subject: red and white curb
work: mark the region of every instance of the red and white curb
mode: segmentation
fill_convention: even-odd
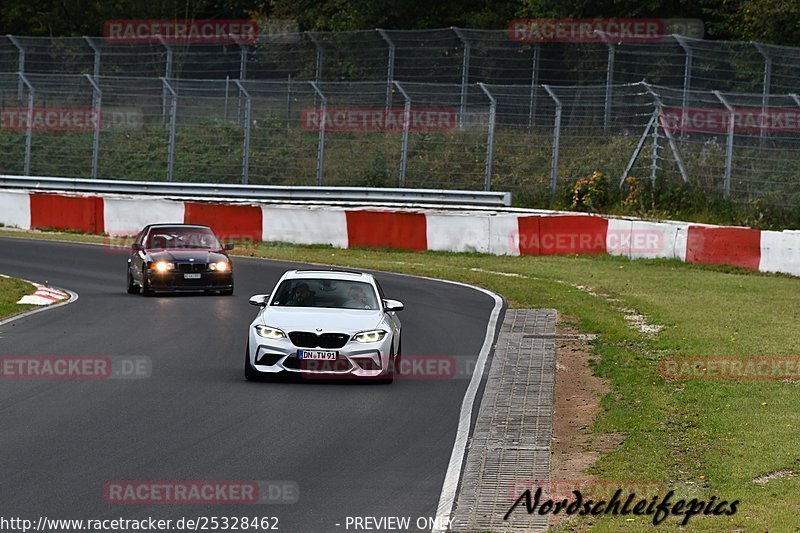
[[[16,304],[35,305],[44,306],[59,302],[70,298],[69,294],[63,291],[45,286],[40,284],[28,281],[32,285],[37,289],[33,294],[23,296]]]

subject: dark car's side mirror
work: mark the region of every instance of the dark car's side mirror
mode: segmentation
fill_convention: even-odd
[[[224,245],[224,249],[229,251],[234,249],[234,243],[228,243]]]
[[[250,304],[255,306],[264,307],[267,305],[268,295],[262,294],[257,294],[259,295],[254,295],[250,297],[249,302]]]
[[[396,300],[386,299],[383,302],[385,311],[389,311],[398,312],[403,310],[404,306],[402,302]]]
[[[133,243],[131,247],[132,250],[135,251],[140,251],[144,249],[144,247],[139,243]]]

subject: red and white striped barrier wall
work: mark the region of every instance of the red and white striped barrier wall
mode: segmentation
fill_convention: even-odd
[[[499,255],[611,254],[633,258],[666,258],[695,263],[724,264],[768,272],[782,272],[800,276],[800,231],[779,232],[676,222],[656,222],[582,214],[532,210],[528,212],[470,212],[412,209],[346,208],[327,206],[271,205],[173,200],[154,198],[9,191],[0,189],[0,224],[22,228],[53,228],[114,235],[133,235],[148,223],[181,222],[210,225],[224,240],[244,239],[303,244],[327,244],[336,247],[373,247],[483,253]]]

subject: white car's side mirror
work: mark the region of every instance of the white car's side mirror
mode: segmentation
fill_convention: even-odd
[[[261,294],[257,294],[259,295],[254,295],[250,297],[249,302],[252,305],[256,306],[263,307],[267,306],[267,302],[269,295]]]
[[[398,312],[403,310],[404,306],[402,302],[395,300],[387,299],[383,301],[385,311],[391,311]]]

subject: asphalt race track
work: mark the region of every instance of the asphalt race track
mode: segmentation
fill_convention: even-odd
[[[307,382],[249,383],[242,378],[246,330],[257,310],[246,302],[250,295],[269,291],[282,272],[298,265],[233,257],[237,290],[234,296],[160,296],[152,298],[125,294],[125,254],[98,246],[0,238],[0,273],[43,282],[79,293],[79,301],[0,326],[0,356],[150,356],[153,376],[137,380],[0,379],[0,499],[4,516],[92,519],[115,518],[171,518],[207,516],[278,516],[280,532],[344,531],[346,516],[409,516],[434,517],[457,427],[460,407],[469,379],[396,379],[393,385]],[[404,357],[452,355],[476,359],[494,303],[490,296],[469,288],[411,277],[377,274],[387,296],[404,302],[406,309],[402,312]],[[109,505],[102,490],[109,480],[291,480],[299,484],[299,502],[287,505]]]

